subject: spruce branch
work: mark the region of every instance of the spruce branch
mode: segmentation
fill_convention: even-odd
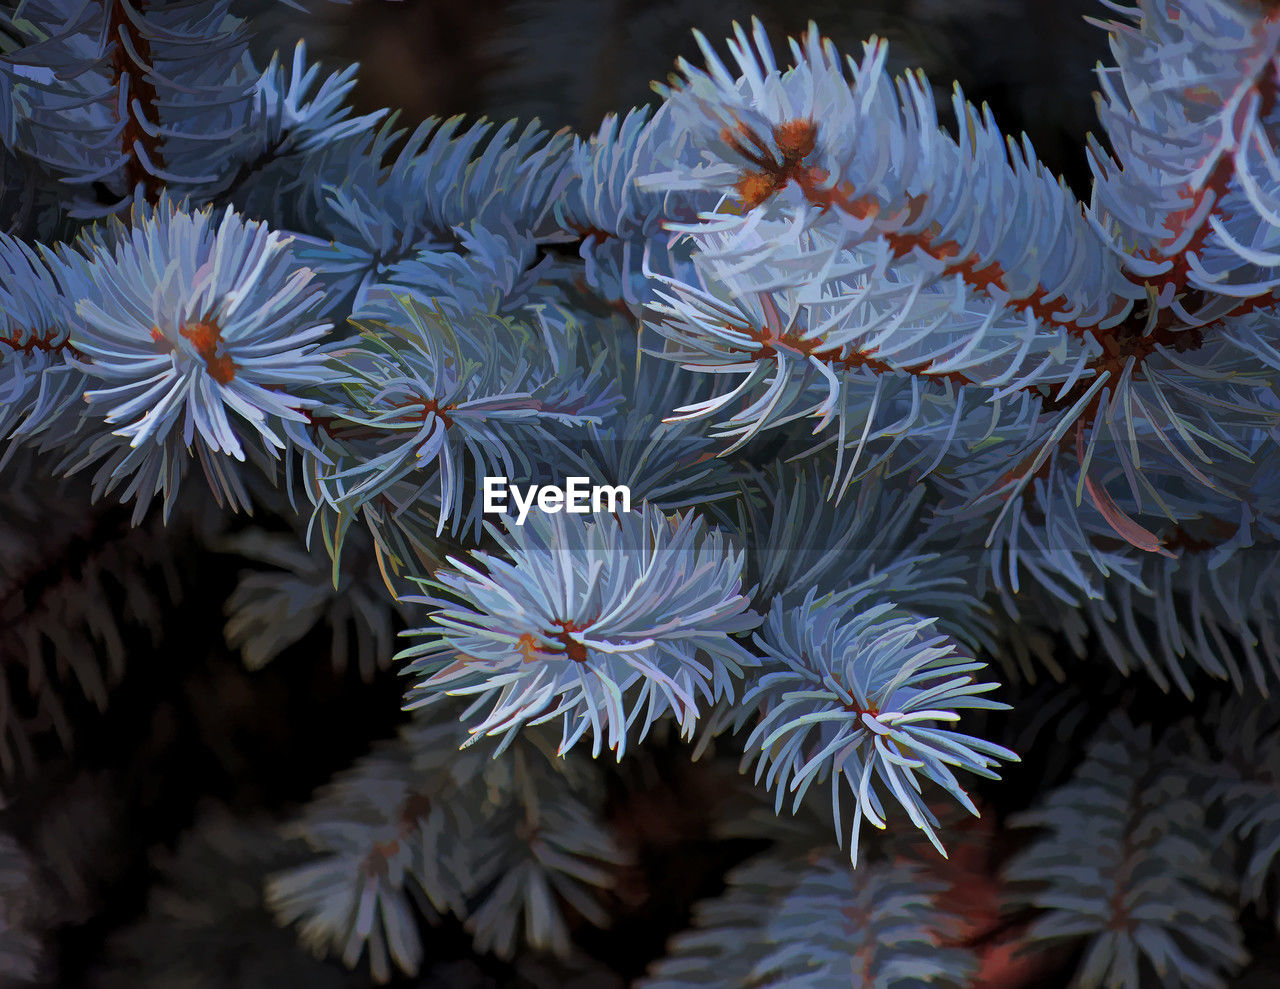
[[[509,533],[490,530],[503,555],[473,552],[471,562],[451,558],[451,567],[422,586],[437,593],[412,600],[432,606],[431,624],[408,632],[427,640],[400,653],[416,681],[409,703],[423,706],[451,696],[474,697],[464,717],[481,716],[471,729],[474,740],[497,734],[508,745],[520,727],[559,719],[563,725],[559,751],[567,752],[589,733],[594,757],[607,747],[622,758],[632,725],[645,713],[637,735],[643,739],[658,718],[672,715],[685,738],[692,737],[702,706],[733,699],[745,669],[758,663],[735,637],[759,624],[742,587],[742,556],[720,532],[708,529],[692,511],[667,517],[646,504],[631,512],[603,515],[594,521],[540,514]]]
[[[1143,971],[1152,971],[1169,985],[1227,986],[1225,977],[1246,961],[1239,929],[1229,905],[1230,880],[1223,874],[1206,821],[1204,803],[1189,790],[1187,774],[1179,772],[1169,742],[1154,743],[1149,729],[1136,728],[1118,714],[1070,783],[1052,792],[1040,807],[1017,817],[1016,824],[1043,828],[1045,833],[1006,867],[1006,878],[1021,887],[1020,900],[1043,909],[1028,931],[1032,940],[1085,939],[1085,951],[1075,978],[1083,985],[1139,986]]]

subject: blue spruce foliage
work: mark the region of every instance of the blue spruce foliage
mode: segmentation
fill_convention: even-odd
[[[674,748],[699,760],[714,830],[748,844],[641,985],[978,986],[1072,977],[1077,986],[1229,986],[1257,950],[1256,917],[1276,918],[1280,820],[1280,574],[1280,5],[1260,0],[1107,1],[1112,64],[1099,68],[1101,134],[1083,142],[1092,184],[1086,201],[956,85],[947,100],[918,69],[894,75],[885,38],[844,53],[814,25],[785,43],[759,19],[733,24],[724,48],[699,31],[650,106],[611,107],[588,134],[539,122],[359,110],[356,65],[329,66],[283,13],[220,0],[22,0],[0,18],[0,660],[0,792],[38,773],[50,729],[72,744],[69,709],[107,705],[136,635],[179,596],[161,546],[198,544],[245,567],[217,610],[226,646],[253,672],[307,655],[376,686],[396,670],[405,718],[282,822],[208,809],[166,864],[146,919],[112,941],[119,984],[214,984],[171,939],[190,938],[216,958],[253,953],[240,985],[434,981],[432,932],[453,930],[503,965],[583,964],[644,867],[644,794],[627,801],[624,772]],[[0,819],[0,975],[31,983],[49,973],[49,889],[67,881]],[[631,492],[579,513],[540,501],[527,515],[485,509],[491,477],[522,491],[581,478]],[[555,81],[556,48],[498,78],[537,105]],[[554,5],[522,3],[531,23],[502,32],[508,50],[524,50]],[[941,865],[977,816],[988,844]],[[618,5],[568,5],[611,24]],[[657,13],[631,29],[665,38]],[[686,15],[724,14],[696,0]]]

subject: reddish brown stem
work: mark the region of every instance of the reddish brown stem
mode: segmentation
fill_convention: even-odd
[[[158,94],[151,73],[151,56],[150,41],[139,29],[134,19],[145,9],[147,0],[110,0],[107,17],[106,40],[111,49],[112,84],[118,92],[127,87],[120,147],[126,158],[124,169],[130,191],[140,184],[149,203],[156,204],[164,186],[162,180],[148,169],[143,161],[143,153],[155,168],[165,168],[160,139],[155,133],[159,125]]]

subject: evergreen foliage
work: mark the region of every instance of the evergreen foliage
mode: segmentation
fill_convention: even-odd
[[[883,37],[847,55],[814,24],[784,45],[747,11],[722,50],[699,32],[650,106],[597,107],[583,92],[575,51],[527,56],[495,77],[499,105],[517,87],[593,132],[453,115],[402,124],[400,112],[355,107],[356,66],[328,66],[284,16],[226,0],[26,0],[0,14],[0,642],[0,772],[17,793],[47,758],[49,728],[75,745],[70,706],[106,706],[139,631],[155,632],[183,582],[164,552],[180,539],[248,567],[224,600],[197,599],[222,617],[225,642],[256,675],[306,653],[373,686],[404,673],[403,721],[381,725],[382,741],[279,820],[205,806],[164,864],[143,918],[111,939],[104,985],[448,984],[431,939],[456,928],[492,972],[583,971],[646,868],[643,800],[623,783],[626,766],[666,747],[742,771],[732,794],[701,794],[715,834],[751,844],[642,985],[947,986],[1031,984],[1052,968],[1083,986],[1227,986],[1258,950],[1257,915],[1274,917],[1280,805],[1278,537],[1280,530],[1280,6],[1260,0],[1141,0],[1104,23],[1114,64],[1099,69],[1101,136],[1087,139],[1088,201],[955,86],[948,100],[917,69],[896,75]],[[0,821],[0,971],[15,983],[55,977],[43,935],[58,925],[26,904],[57,901],[51,848]],[[486,515],[486,477],[524,489],[578,478],[630,488],[632,504]],[[516,54],[563,10],[523,2],[497,48]],[[603,32],[625,4],[573,4],[579,35]],[[633,22],[628,38],[668,38],[660,8]],[[694,0],[679,13],[714,31],[723,9]]]
[[[415,722],[395,743],[365,758],[317,799],[290,832],[314,848],[315,858],[270,878],[266,902],[284,924],[300,919],[300,937],[319,955],[330,949],[353,967],[366,949],[375,980],[385,981],[392,965],[413,975],[423,963],[423,949],[415,926],[415,907],[431,919],[448,912],[464,920],[479,949],[510,957],[519,941],[567,954],[569,947],[564,905],[597,924],[606,920],[591,890],[608,882],[607,865],[622,860],[615,841],[595,819],[599,796],[586,769],[551,760],[549,749],[527,741],[499,761],[489,747],[458,754],[463,735],[454,710],[436,720]]]
[[[1146,966],[1166,985],[1217,986],[1245,960],[1230,898],[1233,878],[1208,827],[1205,802],[1192,793],[1193,775],[1180,770],[1169,739],[1153,746],[1149,730],[1138,730],[1118,716],[1093,746],[1069,783],[1051,792],[1039,807],[1022,815],[1015,823],[1044,828],[1047,832],[1010,862],[1005,873],[1016,889],[1024,883],[1035,889],[1026,898],[1045,912],[1033,922],[1030,935],[1038,940],[1085,938],[1088,944],[1075,979],[1081,986],[1137,985]]]
[[[728,876],[729,889],[721,898],[700,905],[697,929],[674,938],[671,952],[640,985],[647,989],[670,989],[693,985],[902,986],[966,986],[976,971],[973,957],[961,947],[938,947],[957,933],[961,923],[936,901],[945,886],[916,865],[880,863],[854,868],[840,855],[826,855],[814,862],[766,856],[738,868]],[[796,937],[804,929],[816,932],[816,936]]]

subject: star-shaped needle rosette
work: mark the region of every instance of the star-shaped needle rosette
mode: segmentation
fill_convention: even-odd
[[[464,715],[474,739],[502,734],[504,748],[523,725],[562,719],[562,754],[591,731],[593,756],[606,744],[622,758],[630,726],[646,711],[639,738],[662,716],[673,715],[684,737],[692,736],[701,705],[732,698],[744,669],[758,662],[737,637],[759,625],[742,585],[743,553],[692,513],[667,516],[647,504],[634,511],[592,517],[537,513],[508,533],[488,526],[503,555],[473,552],[470,563],[451,558],[452,568],[421,584],[446,594],[413,599],[434,606],[432,625],[407,632],[428,640],[402,652],[399,658],[413,660],[407,672],[415,678],[411,707],[449,695],[475,698]]]
[[[955,769],[994,780],[999,760],[1018,761],[1018,756],[1007,748],[952,728],[963,709],[1003,709],[1008,705],[983,696],[998,685],[975,678],[986,665],[967,657],[954,639],[935,630],[935,620],[909,613],[892,602],[876,580],[870,580],[845,591],[820,597],[812,590],[800,607],[781,607],[778,598],[756,639],[764,658],[762,667],[740,706],[759,710],[759,718],[745,743],[744,764],[756,762],[756,778],[774,792],[779,813],[789,795],[796,811],[812,783],[829,782],[837,836],[842,842],[841,807],[844,792],[852,796],[851,857],[856,865],[860,828],[864,819],[882,830],[886,825],[886,805],[896,803],[944,855],[922,781],[930,781],[976,816],[978,809],[959,781]]]
[[[322,291],[311,270],[295,263],[287,236],[228,211],[216,217],[211,208],[191,213],[163,198],[155,208],[136,206],[127,225],[118,219],[90,231],[63,260],[82,273],[71,340],[93,387],[84,393],[90,422],[97,416],[105,426],[87,431],[62,464],[74,471],[104,458],[95,478],[98,495],[128,481],[123,497],[139,499],[135,517],[141,517],[152,493],[164,493],[166,516],[190,454],[196,454],[220,503],[224,497],[234,506],[247,504],[247,495],[235,467],[249,456],[270,473],[291,444],[311,448],[303,428],[316,401],[301,394],[339,377],[319,343],[332,327],[320,318]]]

